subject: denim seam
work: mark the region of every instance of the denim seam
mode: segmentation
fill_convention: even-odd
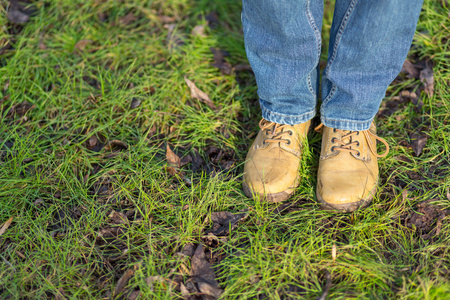
[[[310,10],[310,0],[306,1],[306,9],[308,21],[315,34],[318,47],[317,53],[317,57],[316,62],[313,69],[314,70],[316,69],[318,64],[319,64],[320,59],[321,47],[321,34],[318,29],[316,25],[313,17]],[[315,97],[317,97],[316,92],[315,92],[311,82],[311,71],[308,75],[307,79],[308,83],[308,87],[310,91],[313,95]]]
[[[317,98],[316,93],[315,94],[314,90],[312,86],[311,78],[311,74],[308,74],[307,79],[308,87],[310,91],[315,98]]]
[[[343,119],[334,119],[328,118],[324,116],[323,117],[323,118],[329,121],[342,122],[354,123],[358,123],[362,124],[367,123],[373,121],[374,118],[369,119],[365,121],[358,121]]]
[[[330,92],[326,98],[322,101],[322,106],[323,106],[328,102],[329,102],[336,91],[337,90],[337,86],[333,83]]]
[[[289,115],[277,113],[269,110],[262,106],[261,105],[262,110],[270,114],[281,116],[283,117],[294,118],[302,117],[309,114],[314,113],[315,109],[315,108],[312,110],[308,112],[304,113],[300,115]]]
[[[339,46],[340,41],[347,24],[358,0],[353,0],[350,4],[344,17],[341,23],[340,27],[336,36],[336,40],[333,46],[333,52],[331,57],[329,63],[328,63],[324,73],[325,77],[328,77],[329,72],[332,65],[337,55],[337,50]],[[330,92],[324,100],[322,105],[326,104],[331,98],[334,94],[337,88],[333,82],[331,91]]]

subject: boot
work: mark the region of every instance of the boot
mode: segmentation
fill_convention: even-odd
[[[280,202],[285,200],[291,196],[300,181],[299,170],[302,152],[302,144],[306,139],[310,124],[310,120],[304,123],[293,125],[284,125],[275,123],[262,119],[259,124],[260,130],[248,153],[244,169],[244,175],[243,188],[244,192],[248,197],[252,198],[256,195],[270,202]]]
[[[376,125],[372,122],[370,129],[363,131],[351,131],[335,129],[327,127],[322,124],[317,127],[316,131],[323,130],[322,144],[317,181],[316,195],[318,200],[324,209],[332,209],[347,212],[351,212],[360,207],[366,207],[372,200],[377,188],[379,172],[377,158],[384,157],[388,154],[389,147],[386,141],[376,135]],[[376,151],[376,140],[383,142],[386,147],[386,152],[380,155]]]

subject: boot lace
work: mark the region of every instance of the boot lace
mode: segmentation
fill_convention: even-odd
[[[292,136],[293,134],[292,130],[285,130],[287,131],[283,130],[290,125],[279,124],[263,119],[259,122],[259,127],[264,133],[264,134],[268,137],[263,140],[263,144],[268,143],[274,143],[283,142],[288,145],[291,143],[290,139],[286,138],[286,136]]]
[[[331,138],[333,143],[338,143],[338,146],[333,146],[331,149],[332,152],[338,151],[342,151],[352,153],[356,155],[356,156],[360,156],[362,154],[357,150],[352,148],[352,146],[359,146],[359,141],[352,141],[351,137],[359,135],[361,133],[363,134],[366,140],[368,145],[371,152],[374,156],[379,158],[387,156],[389,150],[389,146],[387,142],[383,139],[374,134],[368,130],[360,131],[350,131],[337,129],[333,129],[334,133],[339,133],[342,135],[341,140],[335,137]],[[372,143],[371,137],[373,137],[384,144],[386,148],[385,152],[381,154],[377,154],[376,145]],[[324,124],[321,124],[315,128],[315,131],[322,132]]]

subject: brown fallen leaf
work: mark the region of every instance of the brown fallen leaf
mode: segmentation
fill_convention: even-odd
[[[167,43],[170,49],[172,47],[176,48],[185,44],[184,38],[185,39],[184,35],[183,35],[176,30],[177,26],[177,24],[165,24],[164,27],[168,30],[167,35]]]
[[[198,286],[199,290],[203,293],[216,299],[220,296],[223,291],[219,288],[219,284],[216,280],[215,275],[212,269],[210,263],[206,259],[202,244],[200,244],[197,248],[191,260],[191,275]]]
[[[219,24],[219,17],[217,12],[213,11],[211,12],[205,16],[205,20],[208,22],[208,26],[213,29],[217,27]]]
[[[422,152],[426,144],[428,137],[424,132],[419,132],[421,133],[415,133],[411,134],[410,139],[411,137],[411,146],[416,156],[419,156]]]
[[[126,284],[131,277],[133,276],[134,272],[134,270],[130,269],[128,269],[122,276],[118,281],[115,288],[114,295],[116,296],[122,292],[126,285]]]
[[[112,223],[117,224],[127,224],[129,223],[128,219],[122,212],[118,212],[113,210],[110,214],[109,217],[112,222]]]
[[[236,72],[240,72],[249,71],[249,72],[253,71],[250,65],[242,64],[238,65],[237,65],[233,67],[233,70]]]
[[[186,287],[183,283],[180,283],[180,289],[181,293],[185,300],[189,300],[191,299],[190,294],[190,293]]]
[[[135,300],[139,297],[140,293],[140,290],[136,290],[132,291],[129,295],[128,293],[127,300]]]
[[[10,22],[17,24],[23,24],[29,21],[29,15],[19,9],[18,5],[11,5],[10,9],[8,10],[7,17]]]
[[[88,44],[92,43],[93,41],[88,39],[84,39],[79,41],[75,44],[74,48],[79,51],[84,51],[84,50]]]
[[[126,15],[126,16],[119,18],[121,24],[122,23],[124,25],[129,25],[136,21],[137,19],[137,17],[132,13],[134,12],[131,12]]]
[[[6,231],[11,224],[13,220],[14,217],[10,217],[2,226],[0,229],[0,236]]]
[[[140,106],[141,102],[139,99],[135,98],[133,98],[130,105],[130,109],[134,109]]]
[[[427,61],[424,69],[420,71],[420,73],[419,77],[424,86],[424,90],[426,94],[430,97],[432,97],[434,93],[434,78],[432,64],[430,61]]]
[[[191,243],[189,243],[185,245],[181,251],[182,254],[187,256],[191,257],[193,256],[195,252],[195,248],[193,244]]]
[[[213,228],[205,233],[211,233],[217,236],[221,236],[228,235],[230,231],[236,228],[238,222],[246,218],[248,214],[246,213],[233,214],[233,213],[225,211],[219,212],[211,212],[211,220],[213,223]]]
[[[172,16],[171,18],[171,16],[167,16],[161,15],[163,16],[159,16],[160,21],[163,23],[172,23],[176,21],[176,18]]]
[[[128,145],[124,142],[119,140],[110,140],[105,147],[105,150],[124,150],[128,149]]]
[[[210,46],[210,50],[213,54],[214,58],[214,63],[212,64],[211,65],[220,69],[221,72],[226,75],[230,75],[232,71],[232,68],[230,64],[225,60],[225,56],[229,55],[228,52],[223,50],[211,47]]]
[[[176,177],[181,178],[184,183],[189,186],[192,184],[191,180],[187,177],[186,177],[185,173],[180,170],[180,167],[183,166],[183,161],[170,149],[169,145],[167,145],[166,154],[166,159],[168,163],[168,165],[166,168],[167,173],[168,173],[172,176]]]
[[[191,97],[199,100],[207,105],[212,109],[217,109],[217,108],[207,94],[199,89],[194,83],[185,77],[184,78],[186,83],[190,89],[191,95]]]
[[[166,159],[169,165],[176,168],[180,168],[181,166],[181,161],[180,157],[173,152],[168,144],[167,143],[166,152]]]
[[[408,78],[414,78],[418,79],[420,74],[420,72],[419,68],[408,59],[406,59],[402,67],[401,72],[402,73],[406,74]]]
[[[196,36],[204,37],[205,35],[204,30],[205,32],[205,28],[204,25],[198,25],[194,27],[191,32],[191,35]]]

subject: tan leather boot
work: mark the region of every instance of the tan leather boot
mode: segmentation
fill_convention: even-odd
[[[259,194],[260,199],[265,199],[270,202],[278,202],[286,200],[294,191],[294,189],[298,186],[300,177],[298,173],[299,169],[302,150],[302,143],[306,138],[310,125],[310,121],[292,126],[278,124],[262,119],[259,124],[260,130],[247,155],[244,171],[243,191],[249,198]]]
[[[322,124],[317,127],[316,131],[323,130],[322,145],[318,172],[316,194],[318,201],[322,203],[322,207],[326,209],[334,209],[347,212],[351,212],[360,207],[365,207],[371,202],[376,190],[378,182],[378,167],[377,158],[387,156],[389,147],[386,141],[376,136],[376,125],[372,122],[370,129],[363,131],[350,131],[335,129],[327,127]],[[380,155],[376,153],[376,141],[378,140],[385,144],[386,148],[386,152]]]

